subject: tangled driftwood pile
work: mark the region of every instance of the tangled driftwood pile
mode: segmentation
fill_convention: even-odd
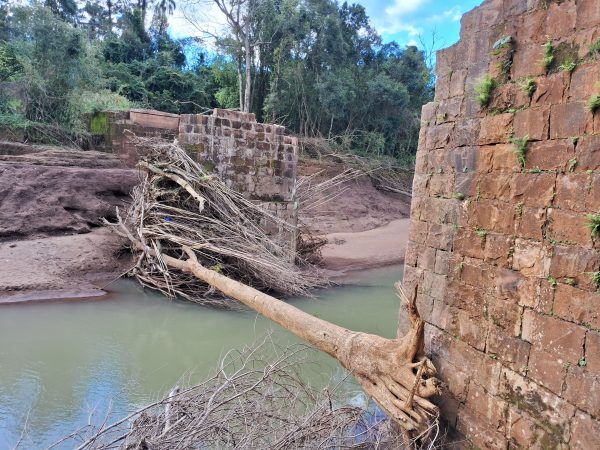
[[[131,272],[143,285],[159,290],[169,297],[179,296],[195,302],[221,307],[236,305],[226,299],[210,285],[199,281],[190,274],[169,270],[162,256],[167,255],[178,259],[184,255],[182,247],[188,247],[204,266],[261,290],[268,290],[284,295],[310,295],[310,289],[323,284],[323,278],[293,251],[293,247],[267,234],[264,230],[269,225],[284,234],[294,235],[295,230],[293,226],[271,214],[259,204],[230,189],[216,177],[208,174],[177,144],[158,139],[131,136],[131,140],[143,156],[139,166],[145,170],[144,179],[134,191],[132,205],[116,231],[152,250],[139,252],[136,265]],[[302,252],[306,258],[313,256],[316,249]],[[301,242],[308,242],[305,236]],[[300,271],[298,265],[305,267]]]

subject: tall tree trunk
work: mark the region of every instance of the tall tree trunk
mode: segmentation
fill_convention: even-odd
[[[237,65],[238,83],[239,105],[240,110],[243,111],[244,103],[244,97],[243,80],[241,66],[241,57],[237,57]]]
[[[251,90],[252,83],[251,82],[252,55],[249,34],[249,20],[246,25],[246,29],[244,33],[245,60],[245,88],[244,105],[242,110],[245,112],[250,112]]]

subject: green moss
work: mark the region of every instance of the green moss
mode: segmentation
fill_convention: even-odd
[[[465,195],[463,193],[459,192],[454,192],[452,196],[453,196],[453,198],[461,201],[465,199]]]
[[[517,157],[518,162],[522,168],[525,167],[526,161],[526,156],[529,140],[528,134],[521,138],[510,137],[510,143],[514,146],[513,150]]]
[[[598,214],[588,214],[586,215],[586,219],[587,221],[586,226],[589,230],[592,238],[595,238],[600,236],[600,213]]]
[[[558,284],[556,278],[550,275],[547,278],[547,280],[552,288],[555,288],[557,285]]]
[[[109,122],[107,113],[95,113],[91,118],[89,127],[90,133],[98,135],[104,135],[108,132]]]
[[[487,73],[475,86],[475,93],[477,94],[476,98],[480,106],[484,108],[488,106],[492,98],[492,93],[496,86],[495,82]]]
[[[576,280],[572,278],[568,277],[567,277],[563,279],[563,282],[568,285],[572,286],[576,285]]]
[[[515,207],[515,211],[517,215],[517,217],[521,218],[523,214],[523,210],[524,204],[523,202],[519,202]]]
[[[591,44],[590,43],[589,50],[590,54],[594,56],[600,54],[600,38],[598,38],[598,39]]]
[[[593,95],[588,99],[587,108],[591,113],[595,113],[598,108],[600,108],[600,96],[598,95]]]
[[[575,158],[573,158],[569,160],[568,165],[568,171],[573,173],[577,165],[577,159]]]
[[[483,239],[481,240],[485,239],[488,233],[488,232],[484,229],[479,228],[475,230],[475,232],[479,238]]]
[[[525,77],[527,78],[523,79],[519,85],[520,89],[527,94],[529,98],[531,98],[535,92],[537,88],[537,84],[533,77]]]

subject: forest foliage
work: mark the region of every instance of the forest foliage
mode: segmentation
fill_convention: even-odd
[[[205,0],[236,14],[218,35],[207,38],[176,39],[168,23],[172,13],[181,5],[173,0],[55,0],[33,1],[10,5],[4,0],[0,0],[0,126],[24,127],[30,124],[45,124],[74,132],[84,130],[83,114],[99,110],[141,107],[177,113],[199,113],[215,107],[238,108],[256,113],[258,120],[281,123],[303,136],[343,140],[357,153],[409,160],[416,151],[421,106],[432,98],[433,82],[423,52],[412,46],[402,47],[394,42],[383,43],[362,6],[326,0]]]

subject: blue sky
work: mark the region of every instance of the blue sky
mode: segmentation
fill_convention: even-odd
[[[436,35],[435,50],[449,46],[458,41],[460,26],[460,18],[463,13],[482,3],[483,0],[346,0],[350,3],[359,3],[364,6],[372,23],[383,38],[385,42],[396,41],[402,45],[416,45],[420,47],[420,37],[430,46],[433,31]],[[192,5],[202,5],[201,9],[197,7],[186,11],[185,4],[179,6],[171,20],[171,33],[176,37],[182,37],[199,34],[192,24],[185,16],[195,21],[200,28],[219,28],[219,13],[212,1],[191,2]],[[340,3],[345,0],[338,0]]]
[[[358,0],[365,8],[373,24],[386,42],[394,40],[403,45],[420,44],[419,35],[429,46],[434,30],[436,35],[436,49],[443,48],[453,44],[458,40],[460,27],[460,18],[462,14],[481,4],[483,0]]]

